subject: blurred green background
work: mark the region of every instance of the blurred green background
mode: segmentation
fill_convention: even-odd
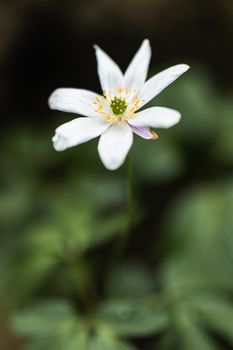
[[[0,5],[0,73],[1,128],[0,179],[1,183],[0,202],[0,350],[202,350],[233,349],[233,113],[232,85],[233,79],[233,2],[229,0],[126,0],[122,2],[113,0],[33,0],[1,0]],[[80,87],[100,92],[92,44],[97,43],[106,50],[124,70],[144,38],[150,38],[153,53],[150,75],[177,63],[188,63],[192,69],[150,103],[174,108],[182,112],[182,123],[169,130],[158,130],[160,138],[156,143],[136,138],[131,153],[136,204],[134,208],[134,221],[128,242],[124,236],[128,229],[126,164],[116,172],[107,171],[100,162],[96,150],[97,140],[59,154],[52,149],[51,140],[55,127],[75,116],[48,110],[47,102],[48,95],[57,87]]]

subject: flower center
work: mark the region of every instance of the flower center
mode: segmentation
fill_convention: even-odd
[[[111,100],[110,106],[112,110],[113,113],[118,116],[123,115],[127,108],[127,104],[125,100],[126,99],[120,98],[115,96],[114,99]]]

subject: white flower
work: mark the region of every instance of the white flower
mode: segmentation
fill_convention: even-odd
[[[114,170],[120,167],[123,163],[133,143],[133,132],[145,139],[157,139],[158,137],[156,133],[149,128],[168,128],[178,123],[181,117],[180,112],[164,107],[153,107],[137,112],[141,108],[181,75],[189,69],[189,66],[185,64],[180,64],[167,69],[154,76],[145,82],[147,75],[151,54],[151,48],[148,40],[144,40],[141,46],[132,60],[124,75],[121,71],[117,64],[103,51],[97,46],[95,46],[100,83],[103,91],[103,96],[87,90],[68,88],[61,88],[54,91],[49,99],[49,105],[51,109],[80,114],[84,116],[73,120],[58,127],[52,140],[56,151],[61,151],[80,144],[99,136],[98,151],[100,158],[107,169]]]

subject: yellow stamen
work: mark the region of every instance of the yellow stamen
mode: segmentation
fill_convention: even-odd
[[[123,88],[119,85],[116,91],[124,97],[118,97],[113,94],[108,90],[104,90],[102,96],[97,96],[95,101],[91,103],[97,107],[93,110],[96,112],[104,117],[105,117],[107,123],[116,124],[127,123],[127,120],[135,115],[135,111],[140,108],[140,103],[144,101],[137,96],[131,98],[131,93],[136,93],[136,89]],[[124,110],[124,106],[120,106],[117,110],[117,99],[121,99],[125,101],[126,106],[129,105],[129,110]],[[111,110],[112,108],[116,109],[117,115],[112,115],[111,111],[109,111],[109,106]],[[152,139],[157,139],[158,135],[154,132],[151,131]],[[127,112],[127,114],[124,113]]]

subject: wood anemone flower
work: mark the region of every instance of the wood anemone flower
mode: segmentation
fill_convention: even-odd
[[[149,128],[168,128],[178,123],[181,117],[180,112],[164,107],[152,107],[140,111],[140,109],[180,76],[190,68],[185,64],[178,64],[163,71],[146,81],[151,55],[151,49],[149,40],[145,39],[142,43],[139,49],[133,58],[124,75],[119,67],[106,53],[97,46],[95,46],[97,61],[97,66],[100,82],[103,92],[102,96],[96,93],[87,90],[70,88],[59,88],[52,93],[49,99],[49,105],[51,109],[79,114],[83,116],[66,123],[58,127],[52,140],[55,150],[61,151],[88,141],[99,136],[98,151],[100,158],[107,169],[114,170],[120,167],[123,163],[133,143],[133,135],[134,133],[145,139],[155,140],[159,136]]]

